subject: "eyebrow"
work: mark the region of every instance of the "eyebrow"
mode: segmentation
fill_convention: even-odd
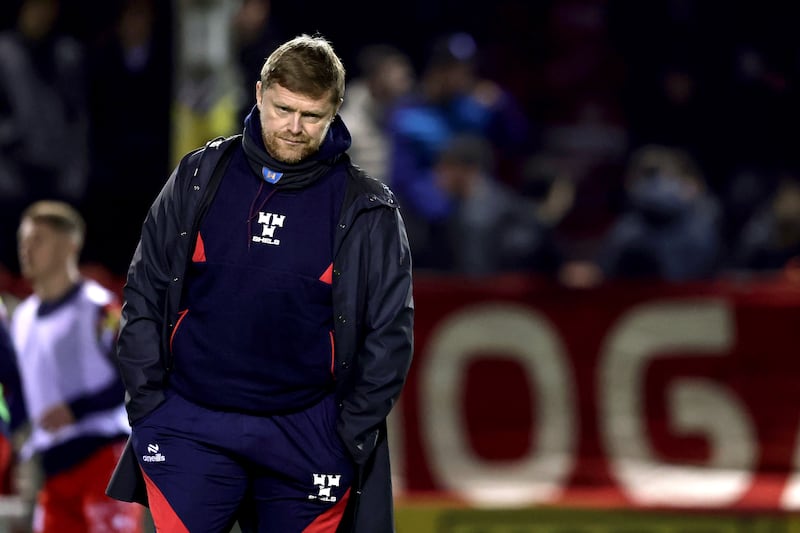
[[[302,115],[307,116],[317,117],[321,117],[325,116],[327,112],[321,109],[301,110],[287,103],[274,99],[272,100],[272,106],[280,108],[289,111],[294,112],[298,112]]]

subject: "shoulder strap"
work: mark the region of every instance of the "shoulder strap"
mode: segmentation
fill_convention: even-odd
[[[193,224],[193,235],[195,234],[215,195],[233,153],[233,149],[241,144],[241,134],[228,138],[218,138],[207,143],[194,174],[195,178],[201,173],[211,173],[204,192],[196,211],[196,215]],[[203,179],[199,179],[200,184],[207,181]]]
[[[229,162],[236,146],[241,146],[241,134],[227,138],[219,137],[207,143],[204,148],[200,149],[197,164],[193,171],[186,167],[185,172],[194,172],[189,179],[190,187],[198,187],[205,183],[205,188],[199,202],[193,210],[187,205],[183,208],[188,211],[183,215],[184,219],[188,219],[189,213],[194,212],[191,228],[190,239],[190,247],[195,243],[201,223],[213,200],[227,168]],[[184,274],[191,260],[191,252],[188,252],[184,269]],[[209,178],[205,179],[209,173]]]
[[[193,210],[187,204],[186,209],[194,213],[191,228],[191,242],[194,242],[201,223],[215,195],[233,153],[235,147],[241,144],[241,135],[226,138],[220,137],[208,142],[201,150],[196,167],[191,171],[191,165],[187,165],[186,172],[194,172],[188,181],[192,187],[204,186],[205,188],[199,202]],[[187,218],[188,212],[183,218]]]

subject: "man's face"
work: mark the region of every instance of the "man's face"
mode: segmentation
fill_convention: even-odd
[[[297,163],[317,152],[339,107],[331,103],[329,93],[318,99],[292,92],[275,83],[264,91],[259,81],[256,86],[257,105],[259,109],[263,140],[268,153],[278,161],[286,163]]]
[[[21,224],[18,233],[18,247],[20,267],[22,275],[30,281],[37,281],[48,278],[66,268],[70,256],[76,247],[70,236],[46,223],[36,222],[30,219],[24,219]]]

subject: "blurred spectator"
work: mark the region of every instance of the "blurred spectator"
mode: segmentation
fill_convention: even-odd
[[[784,177],[779,183],[772,195],[756,212],[744,227],[733,260],[732,269],[737,270],[757,271],[764,272],[781,270],[800,257],[800,181],[795,175]]]
[[[256,83],[260,78],[260,70],[269,54],[280,44],[285,40],[285,35],[273,16],[271,0],[240,0],[239,6],[233,15],[231,36],[233,40],[234,56],[238,63],[241,91],[237,104],[239,116],[238,124],[243,126],[244,120],[251,110]]]
[[[757,165],[746,167],[744,166],[726,179],[719,195],[725,222],[722,229],[722,236],[724,244],[726,260],[729,266],[733,263],[736,249],[740,247],[743,229],[750,223],[757,212],[762,211],[765,205],[771,198],[777,186],[779,174],[768,168]]]
[[[482,137],[471,134],[459,134],[452,138],[440,153],[434,168],[438,185],[454,202],[454,208],[446,222],[446,241],[434,243],[432,253],[446,254],[439,263],[449,272],[480,276],[505,272],[533,272],[550,275],[555,274],[561,262],[561,255],[553,237],[552,226],[563,216],[565,205],[557,206],[559,200],[553,200],[560,176],[548,170],[540,160],[530,161],[525,197],[498,180],[494,174],[494,160],[491,144]]]
[[[615,197],[622,186],[620,176],[624,169],[625,157],[628,147],[627,131],[612,102],[588,97],[576,104],[572,113],[563,117],[560,121],[551,123],[542,129],[542,148],[558,156],[567,163],[575,187],[576,205],[564,225],[574,242],[599,240],[616,215]]]
[[[746,3],[693,2],[684,0],[609,0],[608,5],[613,31],[613,42],[626,61],[627,81],[622,95],[636,144],[659,143],[682,146],[702,163],[710,178],[709,187],[719,191],[734,174],[743,170],[778,164],[793,164],[794,153],[792,136],[775,133],[791,130],[797,122],[800,110],[798,91],[800,45],[796,37],[796,22],[800,7],[797,3],[766,0],[756,10]],[[727,21],[719,25],[721,15]]]
[[[418,90],[398,104],[391,114],[389,125],[391,137],[391,167],[389,181],[401,202],[416,266],[421,268],[433,266],[423,250],[434,250],[437,242],[442,238],[443,222],[453,209],[452,199],[437,184],[433,169],[440,151],[455,134],[470,133],[483,135],[490,141],[498,168],[504,168],[507,161],[520,157],[528,147],[530,124],[522,109],[512,95],[496,84],[479,76],[476,63],[478,52],[475,40],[467,33],[456,33],[438,38],[430,50],[427,64],[418,83]]]
[[[77,41],[58,32],[56,24],[60,6],[58,0],[23,0],[20,5],[15,27],[0,34],[0,229],[0,261],[14,272],[18,271],[14,230],[21,212],[25,206],[42,195],[77,202],[83,201],[88,179],[88,117],[86,92],[85,51]]]
[[[380,179],[389,185],[390,151],[390,143],[388,125],[388,114],[395,103],[410,92],[415,82],[415,75],[411,61],[408,55],[394,46],[385,44],[372,44],[363,48],[358,55],[359,76],[349,81],[346,98],[340,110],[340,114],[351,133],[353,140],[348,153],[369,174]]]
[[[94,531],[136,533],[142,531],[143,508],[137,504],[119,502],[105,495],[105,489],[130,432],[124,405],[124,388],[118,370],[111,357],[116,346],[120,313],[119,301],[112,292],[95,281],[81,278],[78,262],[85,235],[85,224],[79,213],[67,203],[42,199],[25,209],[19,224],[19,251],[22,273],[31,283],[34,292],[19,303],[12,314],[10,328],[23,392],[30,432],[20,454],[23,460],[40,457],[44,478],[33,519],[35,533]]]
[[[507,248],[515,250],[514,260],[506,265],[507,269],[552,274],[562,267],[567,258],[568,249],[560,232],[563,221],[575,208],[575,185],[567,164],[560,158],[545,151],[530,156],[523,166],[519,192],[523,200],[521,216],[525,223],[515,225],[507,229],[505,237]]]
[[[601,238],[616,214],[615,195],[619,194],[626,156],[629,149],[628,128],[620,101],[620,90],[624,80],[625,66],[620,57],[610,45],[606,0],[561,0],[548,3],[543,44],[544,56],[538,69],[540,81],[534,93],[541,131],[541,146],[550,152],[557,154],[570,164],[569,172],[575,183],[575,208],[562,225],[578,253],[591,256],[594,252],[591,245]]]
[[[625,183],[628,202],[627,210],[620,216],[602,243],[599,264],[605,277],[626,279],[651,278],[677,282],[707,278],[716,273],[721,257],[721,214],[717,199],[708,192],[705,181],[694,159],[682,150],[660,145],[646,145],[633,153],[629,162]]]
[[[86,261],[103,263],[117,275],[125,274],[139,236],[141,224],[152,200],[163,184],[162,176],[169,171],[170,114],[173,60],[171,34],[168,30],[171,19],[168,2],[152,0],[124,0],[112,30],[91,49],[90,68],[92,175],[86,202],[83,207],[89,227],[84,255]]]

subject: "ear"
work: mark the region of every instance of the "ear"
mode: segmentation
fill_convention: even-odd
[[[83,246],[83,239],[77,236],[72,236],[68,241],[69,250],[76,255],[76,256],[80,254]]]
[[[262,108],[262,83],[259,79],[259,81],[257,81],[255,86],[256,98],[256,103],[259,110],[260,112]]]

